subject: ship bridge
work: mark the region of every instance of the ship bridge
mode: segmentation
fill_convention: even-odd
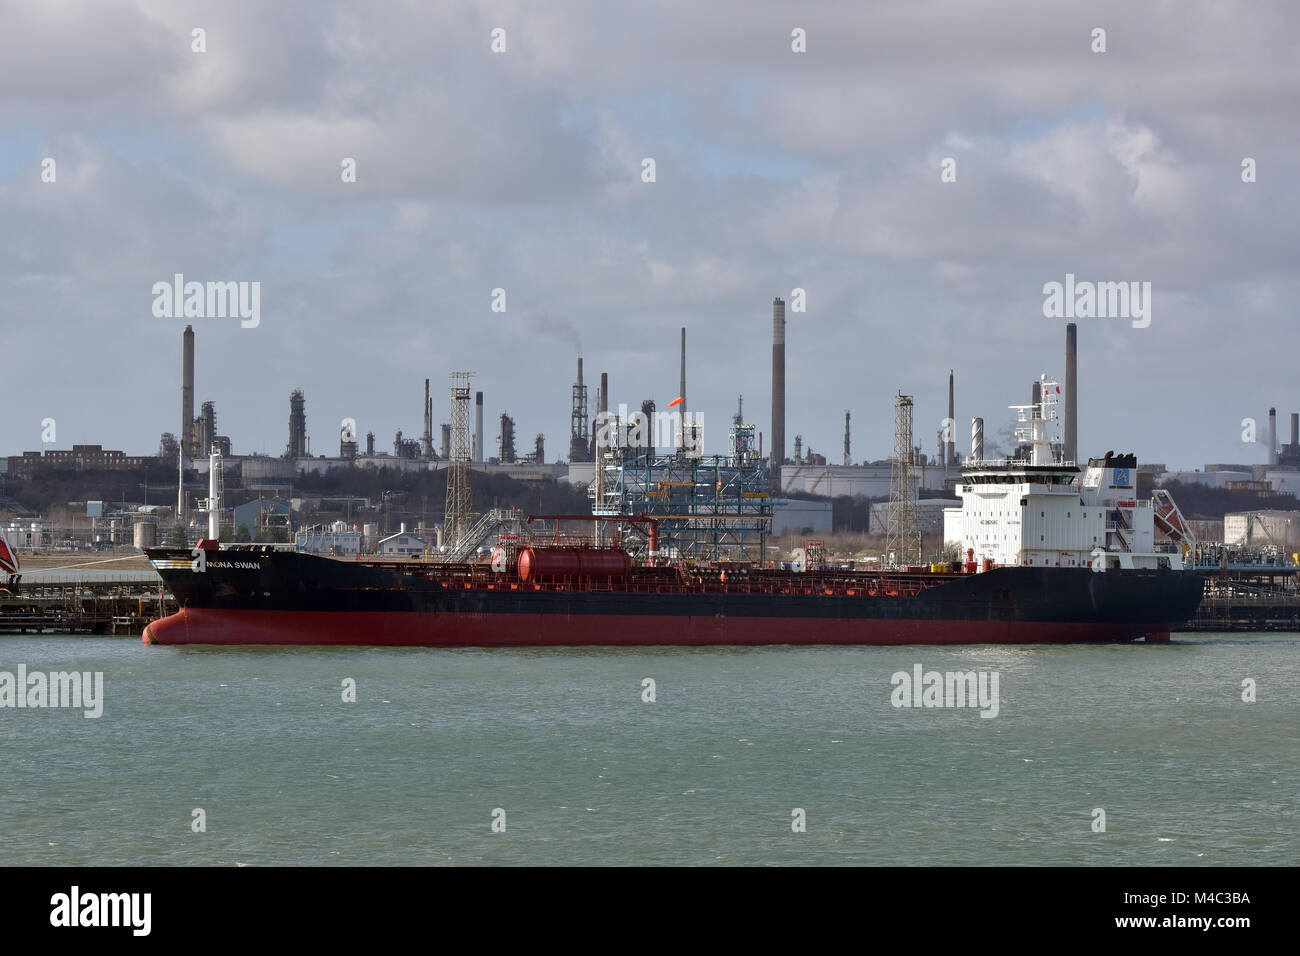
[[[1178,553],[1194,541],[1187,523],[1167,493],[1157,501],[1136,498],[1137,455],[1114,455],[1090,459],[1082,473],[1076,463],[1062,460],[1048,432],[1054,422],[1059,386],[1043,377],[1035,384],[1032,404],[1011,407],[1020,414],[1018,457],[996,460],[968,459],[956,492],[963,506],[944,510],[944,541],[951,558],[974,560],[978,566],[1090,567],[1105,554],[1105,567],[1182,567]],[[1173,539],[1174,543],[1157,550],[1156,530]]]

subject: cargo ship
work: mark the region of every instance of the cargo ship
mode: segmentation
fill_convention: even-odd
[[[710,569],[640,568],[617,549],[547,548],[523,550],[517,573],[496,573],[485,565],[390,568],[256,546],[209,551],[202,571],[186,550],[153,549],[148,553],[181,606],[177,614],[149,623],[142,638],[146,644],[253,644],[435,646],[930,644],[1165,641],[1173,627],[1193,616],[1201,598],[1201,578],[1193,572],[1162,569],[1092,571],[1088,568],[1004,567],[978,572]]]
[[[370,555],[344,559],[262,545],[223,546],[204,540],[197,549],[153,548],[146,553],[179,603],[179,612],[146,626],[145,644],[430,646],[873,645],[1167,641],[1171,630],[1194,615],[1201,599],[1202,577],[1182,564],[1195,539],[1168,495],[1136,500],[1136,456],[1108,454],[1079,467],[1056,459],[1046,438],[1044,402],[1025,412],[1027,446],[1022,457],[999,461],[969,458],[957,488],[963,505],[945,512],[945,547],[959,559],[916,566],[829,567],[812,552],[785,568],[743,563],[693,564],[660,556],[638,563],[622,548],[566,539],[539,537],[494,549],[492,561],[381,560]],[[642,516],[657,556],[655,517]]]

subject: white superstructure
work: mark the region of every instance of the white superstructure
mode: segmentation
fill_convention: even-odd
[[[1032,566],[1112,568],[1182,568],[1182,554],[1196,542],[1172,499],[1164,490],[1145,500],[1137,500],[1137,462],[1135,454],[1090,459],[1082,475],[1074,462],[1060,461],[1048,432],[1055,421],[1055,405],[1060,387],[1044,378],[1036,386],[1033,404],[1013,407],[1020,415],[1020,457],[996,461],[968,459],[957,492],[963,506],[944,510],[945,550],[959,550],[963,561],[972,561],[981,569],[987,566]]]

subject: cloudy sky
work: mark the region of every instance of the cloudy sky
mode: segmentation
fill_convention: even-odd
[[[197,403],[211,399],[237,453],[284,451],[290,389],[305,388],[313,452],[334,454],[343,417],[390,449],[395,430],[419,436],[424,377],[434,380],[436,422],[445,421],[447,373],[473,369],[490,420],[511,412],[524,448],[543,431],[549,459],[567,455],[570,388],[580,350],[591,382],[608,370],[614,402],[677,397],[678,328],[689,329],[688,402],[705,416],[706,451],[720,451],[740,393],[748,420],[770,433],[771,298],[806,289],[807,313],[789,314],[787,437],[840,460],[844,409],[852,410],[854,459],[890,455],[893,393],[915,393],[918,441],[931,453],[945,408],[947,369],[956,368],[958,443],[965,450],[973,414],[995,435],[1040,373],[1062,376],[1064,320],[1044,317],[1044,283],[1065,279],[1151,282],[1150,327],[1117,317],[1080,319],[1080,454],[1126,451],[1174,466],[1265,459],[1263,445],[1242,444],[1242,419],[1300,410],[1297,259],[1300,216],[1300,6],[1289,2],[770,2],[763,0],[604,2],[235,2],[0,0],[0,365],[6,377],[0,455],[41,447],[41,420],[55,419],[58,447],[94,442],[140,455],[180,425],[180,333],[188,320],[197,329]],[[188,280],[261,282],[261,322],[154,316],[152,286],[179,273]],[[506,290],[506,312],[492,312],[492,289]],[[941,181],[944,159],[955,159],[956,182]],[[343,159],[356,160],[356,182],[343,182]],[[643,159],[655,159],[655,182],[642,182]],[[493,29],[504,29],[505,52],[492,52]],[[1242,182],[1248,156],[1258,181]]]

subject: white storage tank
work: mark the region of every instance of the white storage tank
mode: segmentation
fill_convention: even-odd
[[[134,525],[133,531],[134,539],[134,547],[138,550],[155,547],[156,543],[156,523],[152,521],[137,521]]]

